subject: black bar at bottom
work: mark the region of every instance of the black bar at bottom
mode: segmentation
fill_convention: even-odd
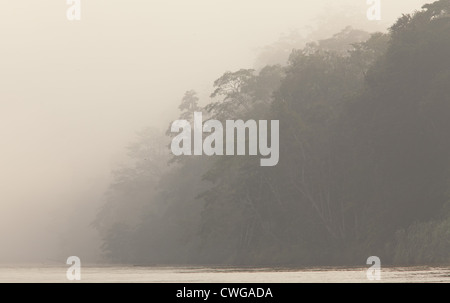
[[[85,283],[76,283],[56,284],[0,284],[0,290],[4,296],[9,293],[16,299],[29,295],[34,300],[41,295],[47,299],[55,294],[71,294],[81,299],[88,295],[90,303],[97,298],[103,302],[106,298],[118,299],[119,295],[127,298],[127,302],[132,302],[131,298],[135,296],[144,302],[298,302],[322,299],[347,299],[359,301],[364,301],[371,298],[376,299],[381,299],[386,296],[393,300],[394,294],[398,295],[403,301],[409,297],[414,298],[421,292],[426,295],[432,292],[434,296],[439,296],[440,291],[446,298],[449,289],[447,284],[387,284],[377,283],[355,284],[278,284],[274,283],[264,284],[244,284],[226,283],[212,284],[208,283],[139,284],[83,284]]]

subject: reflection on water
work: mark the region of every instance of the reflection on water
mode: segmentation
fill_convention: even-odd
[[[295,270],[291,269],[249,269],[229,268],[157,267],[135,267],[123,266],[111,267],[87,266],[82,268],[82,282],[148,282],[171,283],[175,282],[184,283],[204,282],[219,283],[291,283],[314,282],[363,282],[378,283],[366,279],[366,268],[319,268]],[[37,266],[33,267],[21,266],[0,266],[0,282],[43,282],[69,282],[66,278],[66,271],[68,267],[52,266]],[[383,268],[381,282],[450,282],[450,267],[410,267],[408,268]]]

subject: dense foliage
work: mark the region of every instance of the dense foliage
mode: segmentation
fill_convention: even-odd
[[[400,17],[387,34],[376,33],[361,43],[361,37],[369,37],[366,33],[347,28],[330,39],[308,44],[303,49],[293,50],[286,66],[267,66],[258,71],[245,69],[226,73],[216,81],[211,103],[202,108],[194,91],[187,92],[180,107],[182,119],[189,119],[194,111],[204,111],[204,116],[219,119],[275,119],[280,121],[280,163],[274,167],[260,167],[258,158],[240,156],[171,158],[168,151],[162,153],[153,146],[167,146],[168,140],[148,131],[133,148],[134,165],[120,171],[108,194],[108,201],[99,215],[96,223],[104,238],[104,251],[113,261],[143,264],[319,265],[363,264],[369,255],[380,256],[385,264],[425,264],[450,262],[450,215],[449,211],[450,167],[450,65],[450,0],[443,0],[424,6],[422,11]],[[161,164],[172,162],[169,168]]]

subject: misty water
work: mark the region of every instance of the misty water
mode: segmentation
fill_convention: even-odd
[[[363,252],[389,257],[391,264],[448,264],[450,260],[450,218],[448,192],[450,145],[447,135],[450,124],[449,86],[450,78],[450,0],[420,7],[436,0],[407,0],[385,1],[375,21],[367,13],[373,10],[364,0],[272,1],[175,1],[143,1],[130,5],[117,1],[86,1],[80,22],[66,19],[66,6],[59,1],[13,1],[0,9],[0,34],[2,38],[0,105],[0,282],[67,282],[65,256],[83,256],[82,282],[219,282],[228,283],[368,282],[365,263],[350,258]],[[381,282],[450,282],[450,267],[383,268]],[[361,268],[251,268],[106,266],[107,262],[138,264],[247,264],[325,264],[352,261]],[[249,135],[227,141],[223,121],[246,121],[235,132]],[[189,135],[173,150],[184,129],[175,127],[181,120]],[[274,160],[272,170],[253,160],[266,157]],[[277,121],[267,134],[261,130],[262,121]]]
[[[81,269],[81,282],[130,283],[138,282],[149,283],[342,283],[346,282],[355,283],[414,283],[418,282],[437,283],[450,283],[450,267],[430,267],[386,268],[382,269],[380,281],[368,281],[366,274],[367,268],[326,268],[294,269],[276,269],[260,268],[256,269],[226,268],[174,267],[143,267],[117,266],[113,267],[105,266],[88,266]],[[29,283],[33,282],[50,283],[60,283],[69,282],[66,278],[67,267],[55,266],[0,266],[0,282],[18,282]]]

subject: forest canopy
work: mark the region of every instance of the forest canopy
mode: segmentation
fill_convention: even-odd
[[[179,107],[181,119],[190,119],[195,111],[223,122],[228,119],[280,120],[280,138],[279,163],[275,167],[260,167],[258,157],[216,156],[187,156],[174,158],[170,153],[170,135],[151,129],[144,131],[130,149],[131,165],[115,172],[115,179],[106,196],[107,200],[95,223],[102,237],[105,257],[114,262],[140,264],[292,265],[342,265],[361,264],[371,255],[379,256],[384,264],[400,265],[450,263],[450,141],[448,137],[450,126],[450,0],[440,0],[412,14],[401,16],[387,33],[367,33],[347,27],[329,39],[318,41],[292,51],[285,65],[268,65],[258,70],[244,69],[225,73],[215,81],[210,102],[202,108],[195,90],[187,91]]]

